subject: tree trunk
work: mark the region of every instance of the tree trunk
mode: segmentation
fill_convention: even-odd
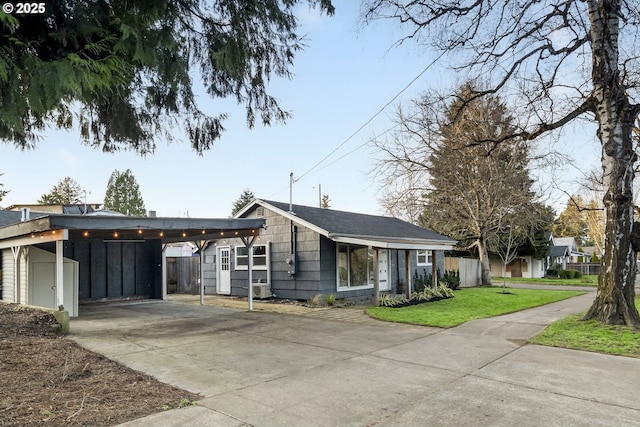
[[[596,298],[584,319],[595,319],[608,324],[621,324],[640,327],[640,317],[634,303],[635,294],[636,254],[631,242],[633,223],[633,184],[635,157],[632,138],[632,128],[637,112],[635,107],[631,105],[619,78],[618,61],[618,43],[620,7],[619,0],[589,0],[593,64],[592,74],[594,85],[592,97],[598,125],[598,135],[602,145],[602,160],[604,187],[605,225],[605,247]]]
[[[475,242],[478,249],[479,259],[481,267],[481,286],[491,286],[492,284],[489,259],[486,246],[482,239],[479,239]]]

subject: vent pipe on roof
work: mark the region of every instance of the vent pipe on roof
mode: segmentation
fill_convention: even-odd
[[[24,207],[20,209],[21,211],[21,220],[22,222],[30,220],[30,210],[28,207]]]

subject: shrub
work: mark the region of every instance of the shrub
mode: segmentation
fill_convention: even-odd
[[[336,296],[335,298],[335,294],[331,293],[325,297],[325,301],[328,306],[333,306],[335,302]]]
[[[560,279],[578,279],[582,277],[582,273],[580,272],[581,271],[568,269],[569,270],[561,270],[558,275]]]
[[[443,276],[442,276],[441,280],[444,284],[447,287],[451,290],[455,290],[459,289],[460,285],[460,278],[459,271],[445,271]]]
[[[409,301],[403,296],[400,295],[384,294],[379,295],[378,305],[385,307],[393,307],[402,304],[406,303]]]
[[[426,288],[433,288],[433,277],[431,273],[427,273],[425,268],[421,274],[416,271],[413,277],[413,286],[416,292],[422,292]],[[459,271],[446,271],[442,275],[439,270],[436,270],[438,277],[438,283],[442,282],[450,289],[455,290],[460,288],[460,280]]]

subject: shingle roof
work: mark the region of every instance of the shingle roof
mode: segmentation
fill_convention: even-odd
[[[552,257],[563,257],[568,256],[570,252],[568,246],[553,246],[550,248],[550,252],[549,256]]]
[[[0,227],[2,227],[21,222],[22,212],[18,211],[4,210],[0,208]],[[29,215],[30,219],[34,219],[48,215],[45,213],[39,213],[31,211]]]
[[[364,214],[299,205],[291,205],[295,216],[326,231],[332,236],[363,236],[389,238],[402,238],[421,239],[448,242],[452,242],[453,240],[436,232],[420,227],[397,218]],[[285,212],[289,212],[289,204],[275,201],[261,200],[265,203]]]

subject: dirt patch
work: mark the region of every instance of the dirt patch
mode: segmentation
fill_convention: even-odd
[[[114,425],[161,411],[193,404],[200,396],[163,383],[147,375],[128,368],[103,356],[85,349],[70,339],[56,335],[54,331],[56,321],[52,314],[21,305],[0,303],[0,426]]]

